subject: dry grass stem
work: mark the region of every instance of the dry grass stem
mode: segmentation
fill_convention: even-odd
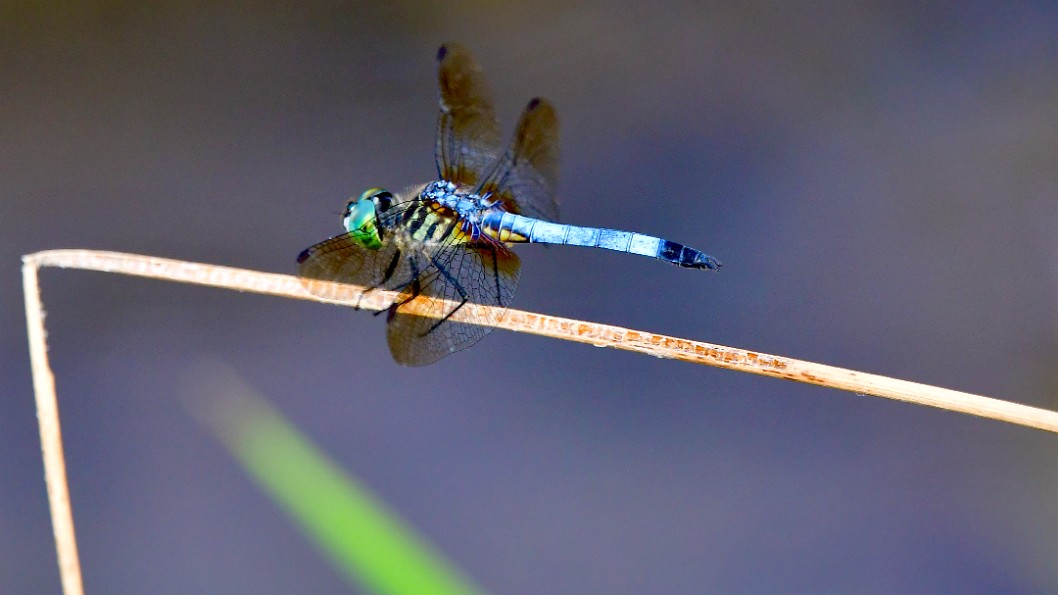
[[[48,497],[63,592],[67,595],[82,595],[83,588],[65,468],[54,379],[47,360],[46,334],[44,324],[44,313],[41,301],[37,273],[40,265],[24,258],[23,271],[23,286],[32,374]]]
[[[805,361],[619,327],[516,310],[507,310],[498,328],[590,344],[795,381],[959,412],[1052,432],[1058,432],[1058,412],[968,393]],[[43,266],[100,271],[315,301],[323,301],[307,291],[300,280],[292,276],[132,254],[83,250],[51,250],[24,256],[23,274],[30,350],[47,485],[64,591],[68,595],[82,593],[81,581],[64,465],[54,382],[47,360],[44,324],[36,271]],[[329,302],[371,310],[387,308],[395,296],[392,292],[370,291],[357,303]],[[457,312],[454,318],[468,320],[466,316],[489,306],[471,305]]]

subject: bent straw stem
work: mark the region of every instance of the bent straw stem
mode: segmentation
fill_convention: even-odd
[[[654,356],[812,384],[954,411],[1058,433],[1058,412],[1033,407],[959,391],[780,356],[608,325],[510,309],[504,311],[478,304],[468,304],[451,317],[466,322],[500,319],[497,328],[643,353]],[[319,298],[305,289],[303,281],[293,276],[125,253],[84,250],[51,250],[24,256],[26,266],[71,268],[101,271],[357,307],[369,310],[384,310],[394,301],[395,293],[381,290],[370,290],[355,302],[336,302]],[[406,305],[409,314],[430,315],[426,310],[416,311],[417,300]],[[306,281],[326,285],[328,281]]]
[[[54,379],[47,358],[46,334],[44,324],[44,311],[41,303],[37,272],[37,264],[24,259],[23,270],[23,285],[31,366],[48,497],[63,591],[67,595],[83,595],[83,587],[66,475]]]
[[[624,350],[766,376],[785,379],[943,409],[1058,433],[1058,412],[948,389],[790,358],[619,327],[516,310],[501,311],[488,306],[468,304],[451,317],[466,322],[500,319],[499,328]],[[23,257],[23,278],[30,352],[47,485],[64,594],[79,595],[83,592],[63,457],[54,379],[47,360],[43,309],[40,300],[37,272],[42,266],[91,270],[202,285],[247,292],[332,303],[372,310],[386,309],[395,299],[395,293],[372,289],[354,303],[328,301],[311,294],[297,277],[201,263],[123,253],[73,249],[38,252]],[[408,311],[412,314],[429,315],[427,311]],[[405,306],[412,310],[419,302],[413,301]],[[328,284],[324,280],[306,282]]]

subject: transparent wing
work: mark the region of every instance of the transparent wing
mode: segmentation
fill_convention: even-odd
[[[443,241],[426,243],[414,240],[399,224],[402,209],[392,208],[386,214],[388,232],[379,250],[368,250],[353,241],[349,234],[342,234],[319,243],[303,251],[298,258],[300,280],[311,293],[326,299],[341,301],[357,301],[363,293],[361,287],[387,289],[401,292],[388,311],[387,335],[391,353],[397,362],[406,365],[427,365],[451,353],[470,347],[487,334],[502,319],[502,314],[482,314],[473,324],[448,318],[464,304],[479,304],[504,308],[509,306],[517,286],[520,264],[517,256],[503,245],[493,243],[471,244],[453,234]],[[422,307],[427,316],[418,316],[410,313]],[[336,285],[320,281],[360,286]],[[404,204],[405,209],[415,201]]]
[[[451,353],[468,348],[487,335],[502,318],[502,313],[491,315],[483,314],[473,320],[476,324],[454,320],[450,317],[465,304],[478,304],[508,308],[518,284],[520,263],[518,257],[503,245],[497,244],[472,245],[453,241],[430,254],[424,253],[415,257],[429,261],[429,267],[418,279],[418,283],[409,285],[391,309],[387,333],[391,353],[399,364],[414,366],[430,364]],[[411,314],[413,307],[424,307],[429,315],[425,317]],[[463,314],[471,313],[468,307]]]
[[[353,242],[348,234],[342,234],[319,243],[302,251],[297,260],[299,269],[298,274],[303,285],[313,294],[326,299],[341,301],[354,301],[361,295],[363,290],[349,286],[321,283],[317,281],[326,281],[338,283],[349,283],[369,287],[374,286],[377,254],[364,249]]]
[[[557,115],[552,105],[544,99],[534,98],[529,103],[520,118],[513,139],[503,156],[483,180],[477,194],[484,195],[491,192],[494,199],[501,200],[509,211],[536,218],[552,221],[558,220],[559,209],[554,197],[557,183],[559,156]]]
[[[320,242],[302,251],[297,258],[299,278],[308,291],[322,298],[339,301],[355,301],[362,295],[363,289],[346,285],[334,285],[318,281],[357,285],[368,290],[373,289],[401,290],[419,273],[413,269],[414,262],[406,257],[395,242],[383,241],[382,247],[377,250],[369,250],[356,243],[349,234],[345,233]],[[402,212],[413,203],[409,202],[404,205],[391,209],[388,214],[393,218],[400,218]]]
[[[448,43],[438,50],[440,99],[440,109],[435,148],[435,157],[439,175],[443,179],[467,186],[474,187],[483,176],[485,171],[497,161],[501,150],[500,133],[490,94],[481,71],[470,52],[460,44]]]

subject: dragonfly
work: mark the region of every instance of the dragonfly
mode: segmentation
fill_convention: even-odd
[[[651,257],[689,269],[720,270],[718,259],[679,243],[633,232],[560,224],[555,194],[558,171],[558,120],[551,102],[534,97],[521,114],[511,141],[503,147],[491,96],[481,70],[471,53],[461,45],[449,42],[437,52],[440,106],[435,145],[435,158],[439,179],[396,193],[373,187],[347,203],[342,218],[344,232],[305,249],[297,256],[299,278],[309,291],[328,300],[357,303],[367,291],[388,290],[398,295],[386,311],[388,345],[396,363],[412,366],[426,365],[475,344],[499,324],[514,295],[519,280],[520,262],[511,244],[532,243],[593,247]],[[468,304],[481,304],[495,308],[466,308],[458,318],[453,316]]]

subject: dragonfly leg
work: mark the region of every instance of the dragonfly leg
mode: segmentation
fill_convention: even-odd
[[[460,296],[461,300],[459,304],[433,325],[422,335],[424,337],[435,330],[465,305],[469,301],[469,297],[466,291],[458,281],[448,273],[444,266],[431,256],[431,261],[438,272],[450,285],[456,289]]]
[[[421,292],[420,278],[416,276],[406,285],[404,291],[410,290],[408,297],[402,300],[400,299],[395,300],[386,311],[387,315],[386,317],[387,323],[391,322],[396,315],[399,308],[417,298]],[[377,311],[375,315],[381,314],[382,311]]]
[[[498,296],[502,295],[502,289],[500,285],[500,277],[497,254],[495,248],[490,246],[490,251],[492,258],[492,276],[495,283],[495,295]]]
[[[390,279],[399,263],[401,255],[400,250],[395,250],[394,255],[384,272],[382,279],[378,282],[368,286],[360,294],[357,298],[356,303],[353,307],[356,311],[361,309],[360,305],[363,298],[370,292],[383,288],[385,283]],[[372,315],[378,315],[383,311],[375,311]]]
[[[393,285],[396,290],[401,292],[402,296],[393,302],[387,310],[387,322],[391,321],[401,306],[411,302],[422,295],[424,287],[430,286],[443,270],[437,266],[435,271],[430,271],[428,267],[425,273],[420,270],[415,259],[410,259],[409,264],[412,269],[412,277],[406,282]],[[444,272],[444,276],[454,285],[463,297],[463,302],[455,309],[458,310],[468,299],[464,291],[451,276]],[[425,336],[439,325],[435,325],[421,336]],[[373,314],[378,316],[383,311],[378,311]],[[445,319],[452,314],[450,313]]]
[[[364,296],[368,293],[378,288],[377,286],[370,286],[365,289],[357,298],[356,304],[354,306],[354,310],[360,310],[360,304]]]
[[[388,282],[394,273],[399,264],[402,254],[399,249],[395,249],[393,256],[389,264],[388,264],[378,285],[382,285]],[[414,268],[414,259],[412,259],[412,265]]]
[[[396,314],[397,309],[405,304],[410,302],[418,297],[421,293],[422,286],[420,272],[415,257],[409,259],[409,265],[412,270],[411,278],[407,281],[395,286],[403,293],[409,294],[405,299],[398,299],[393,302],[387,310],[387,323],[391,321]],[[392,274],[395,267],[391,266],[387,271],[385,277],[387,281]],[[381,314],[382,311],[377,311],[375,315]]]

